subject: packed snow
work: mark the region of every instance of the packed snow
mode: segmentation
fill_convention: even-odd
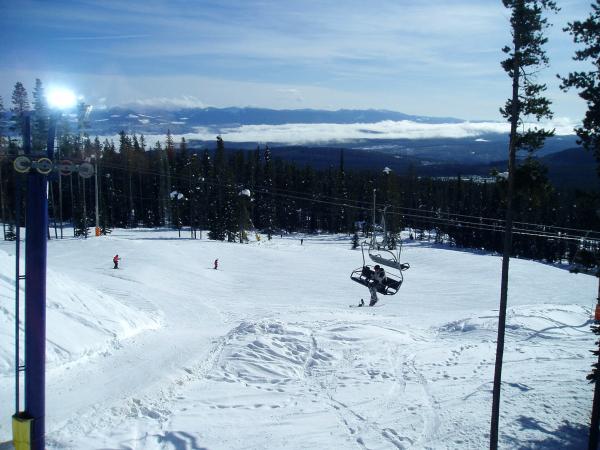
[[[280,235],[243,244],[190,239],[171,230],[115,230],[109,237],[55,240],[48,242],[46,434],[47,449],[482,449],[488,446],[501,262],[500,256],[406,240],[401,259],[411,264],[398,295],[383,297],[374,308],[349,308],[370,295],[366,288],[350,280],[350,272],[362,265],[361,251],[351,249],[351,235]],[[594,337],[590,331],[591,315],[597,292],[597,279],[538,262],[513,259],[511,263],[500,428],[500,448],[585,448],[593,388],[585,379],[593,361]],[[0,434],[0,449],[9,448],[14,400],[14,243],[0,243]],[[117,252],[121,258],[119,270],[112,269],[112,258]]]

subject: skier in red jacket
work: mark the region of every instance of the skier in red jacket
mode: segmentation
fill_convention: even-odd
[[[118,263],[120,259],[118,254],[117,254],[113,257],[113,261],[114,265],[113,269],[118,269]]]

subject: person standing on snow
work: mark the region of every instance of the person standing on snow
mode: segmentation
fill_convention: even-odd
[[[214,269],[217,270],[218,268],[218,259],[215,259],[214,264]]]
[[[375,265],[373,274],[371,275],[371,279],[369,283],[369,291],[371,295],[369,306],[374,306],[378,302],[377,291],[378,287],[383,286],[386,279],[386,275],[384,270],[380,265]],[[361,299],[359,306],[363,306],[365,301]]]
[[[117,254],[113,257],[113,261],[114,265],[113,269],[118,269],[118,263],[120,259],[118,254]]]

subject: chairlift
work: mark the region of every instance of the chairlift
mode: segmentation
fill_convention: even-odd
[[[383,284],[380,284],[377,288],[377,292],[383,295],[393,295],[397,293],[403,282],[403,276],[402,272],[406,270],[410,267],[406,262],[405,264],[399,264],[397,268],[398,270],[398,275],[386,272],[386,278]],[[362,242],[361,247],[363,262],[363,266],[352,271],[350,278],[354,281],[368,288],[375,272],[374,267],[366,264],[364,253],[364,249],[365,245],[370,245],[366,242]]]
[[[373,190],[373,232],[369,243],[365,241],[361,245],[363,263],[362,267],[355,269],[351,274],[350,279],[369,288],[375,271],[374,268],[366,264],[365,257],[365,246],[368,246],[368,252],[370,259],[376,263],[398,270],[398,275],[386,272],[386,277],[383,283],[377,285],[377,292],[383,295],[393,295],[397,293],[403,282],[403,276],[402,272],[410,268],[409,263],[400,263],[400,256],[402,244],[400,240],[400,245],[398,249],[397,256],[390,250],[386,249],[388,245],[387,238],[387,231],[385,223],[385,214],[387,205],[382,212],[382,222],[384,237],[381,243],[377,242],[375,230],[375,217],[376,213],[375,190]]]

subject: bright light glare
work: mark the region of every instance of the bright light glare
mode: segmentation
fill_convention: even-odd
[[[76,104],[77,99],[75,95],[71,90],[64,88],[54,88],[48,91],[47,98],[48,103],[51,108],[62,109],[66,109],[74,107]]]

